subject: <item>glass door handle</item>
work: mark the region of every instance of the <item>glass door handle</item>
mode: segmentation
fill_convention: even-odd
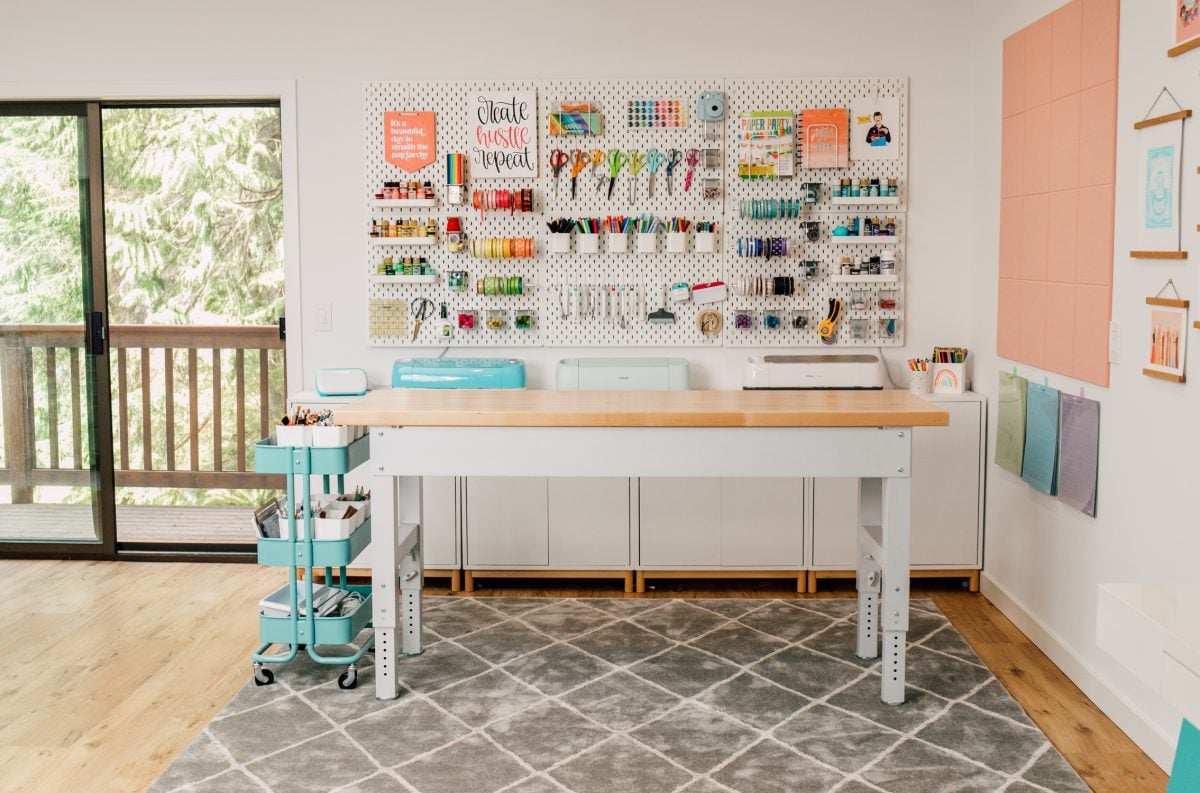
[[[89,354],[95,356],[103,355],[105,350],[106,330],[104,312],[89,312],[86,316],[86,349]]]

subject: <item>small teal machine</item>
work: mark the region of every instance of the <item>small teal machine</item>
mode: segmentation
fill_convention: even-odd
[[[397,388],[452,389],[521,389],[525,387],[525,366],[522,360],[502,358],[414,358],[395,361],[393,366],[391,386]]]

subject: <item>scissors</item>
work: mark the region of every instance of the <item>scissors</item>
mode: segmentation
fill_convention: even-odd
[[[653,198],[656,173],[664,160],[664,155],[662,151],[654,148],[648,150],[646,154],[647,166],[650,175],[649,180],[649,197]]]
[[[570,160],[569,155],[564,151],[560,149],[551,150],[549,162],[555,182],[555,195],[558,195],[559,176]]]
[[[699,161],[699,150],[695,148],[689,148],[686,153],[686,162],[688,169],[685,178],[684,186],[685,192],[689,192],[692,184],[695,169]]]
[[[607,198],[611,199],[616,179],[621,169],[626,163],[628,159],[625,153],[619,149],[613,149],[608,152],[609,181]]]
[[[678,149],[668,149],[666,157],[666,172],[668,183],[668,194],[673,195],[673,179],[674,171],[681,161],[683,157],[683,152]]]
[[[415,321],[411,340],[415,341],[423,321],[427,319],[432,315],[434,307],[433,301],[423,297],[416,300],[413,304],[412,311]]]
[[[636,201],[638,175],[643,168],[646,162],[646,155],[639,150],[631,150],[628,152],[629,162],[629,168],[632,178],[630,184],[630,197],[631,203]]]
[[[572,151],[571,160],[571,198],[575,200],[576,192],[577,178],[582,171],[591,161],[591,154],[582,150],[578,149]]]

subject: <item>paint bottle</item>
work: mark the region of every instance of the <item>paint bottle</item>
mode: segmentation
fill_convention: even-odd
[[[851,197],[859,197],[861,193],[859,184],[852,181],[849,187]]]
[[[850,257],[842,257],[840,264],[840,273],[843,275],[847,275],[851,274],[852,267]]]
[[[886,223],[886,234],[890,236],[895,236],[896,232],[896,226],[894,217],[888,217]]]
[[[891,275],[895,274],[896,268],[896,254],[894,249],[887,249],[881,252],[880,259],[880,275]]]
[[[887,180],[887,197],[896,197],[898,194],[897,180],[893,178]]]

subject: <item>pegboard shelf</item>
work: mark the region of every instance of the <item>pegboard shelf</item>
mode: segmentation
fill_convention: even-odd
[[[866,236],[862,235],[854,236],[831,236],[830,239],[833,245],[879,245],[898,244],[900,239],[899,235],[882,235]]]
[[[901,202],[900,196],[889,196],[887,197],[834,197],[830,199],[831,203],[835,205],[846,206],[899,206]]]
[[[878,275],[864,274],[854,275],[832,274],[828,277],[832,283],[851,284],[877,284],[898,285],[900,281],[899,275]]]
[[[369,277],[370,283],[377,284],[432,284],[437,283],[440,279],[439,275],[434,274],[432,275],[373,275]]]
[[[368,239],[371,245],[376,246],[409,246],[426,247],[438,244],[436,236],[422,236],[420,237],[369,237]]]
[[[403,208],[435,208],[439,206],[438,200],[436,199],[373,199],[369,201],[369,205],[373,207],[382,208],[405,207]]]

